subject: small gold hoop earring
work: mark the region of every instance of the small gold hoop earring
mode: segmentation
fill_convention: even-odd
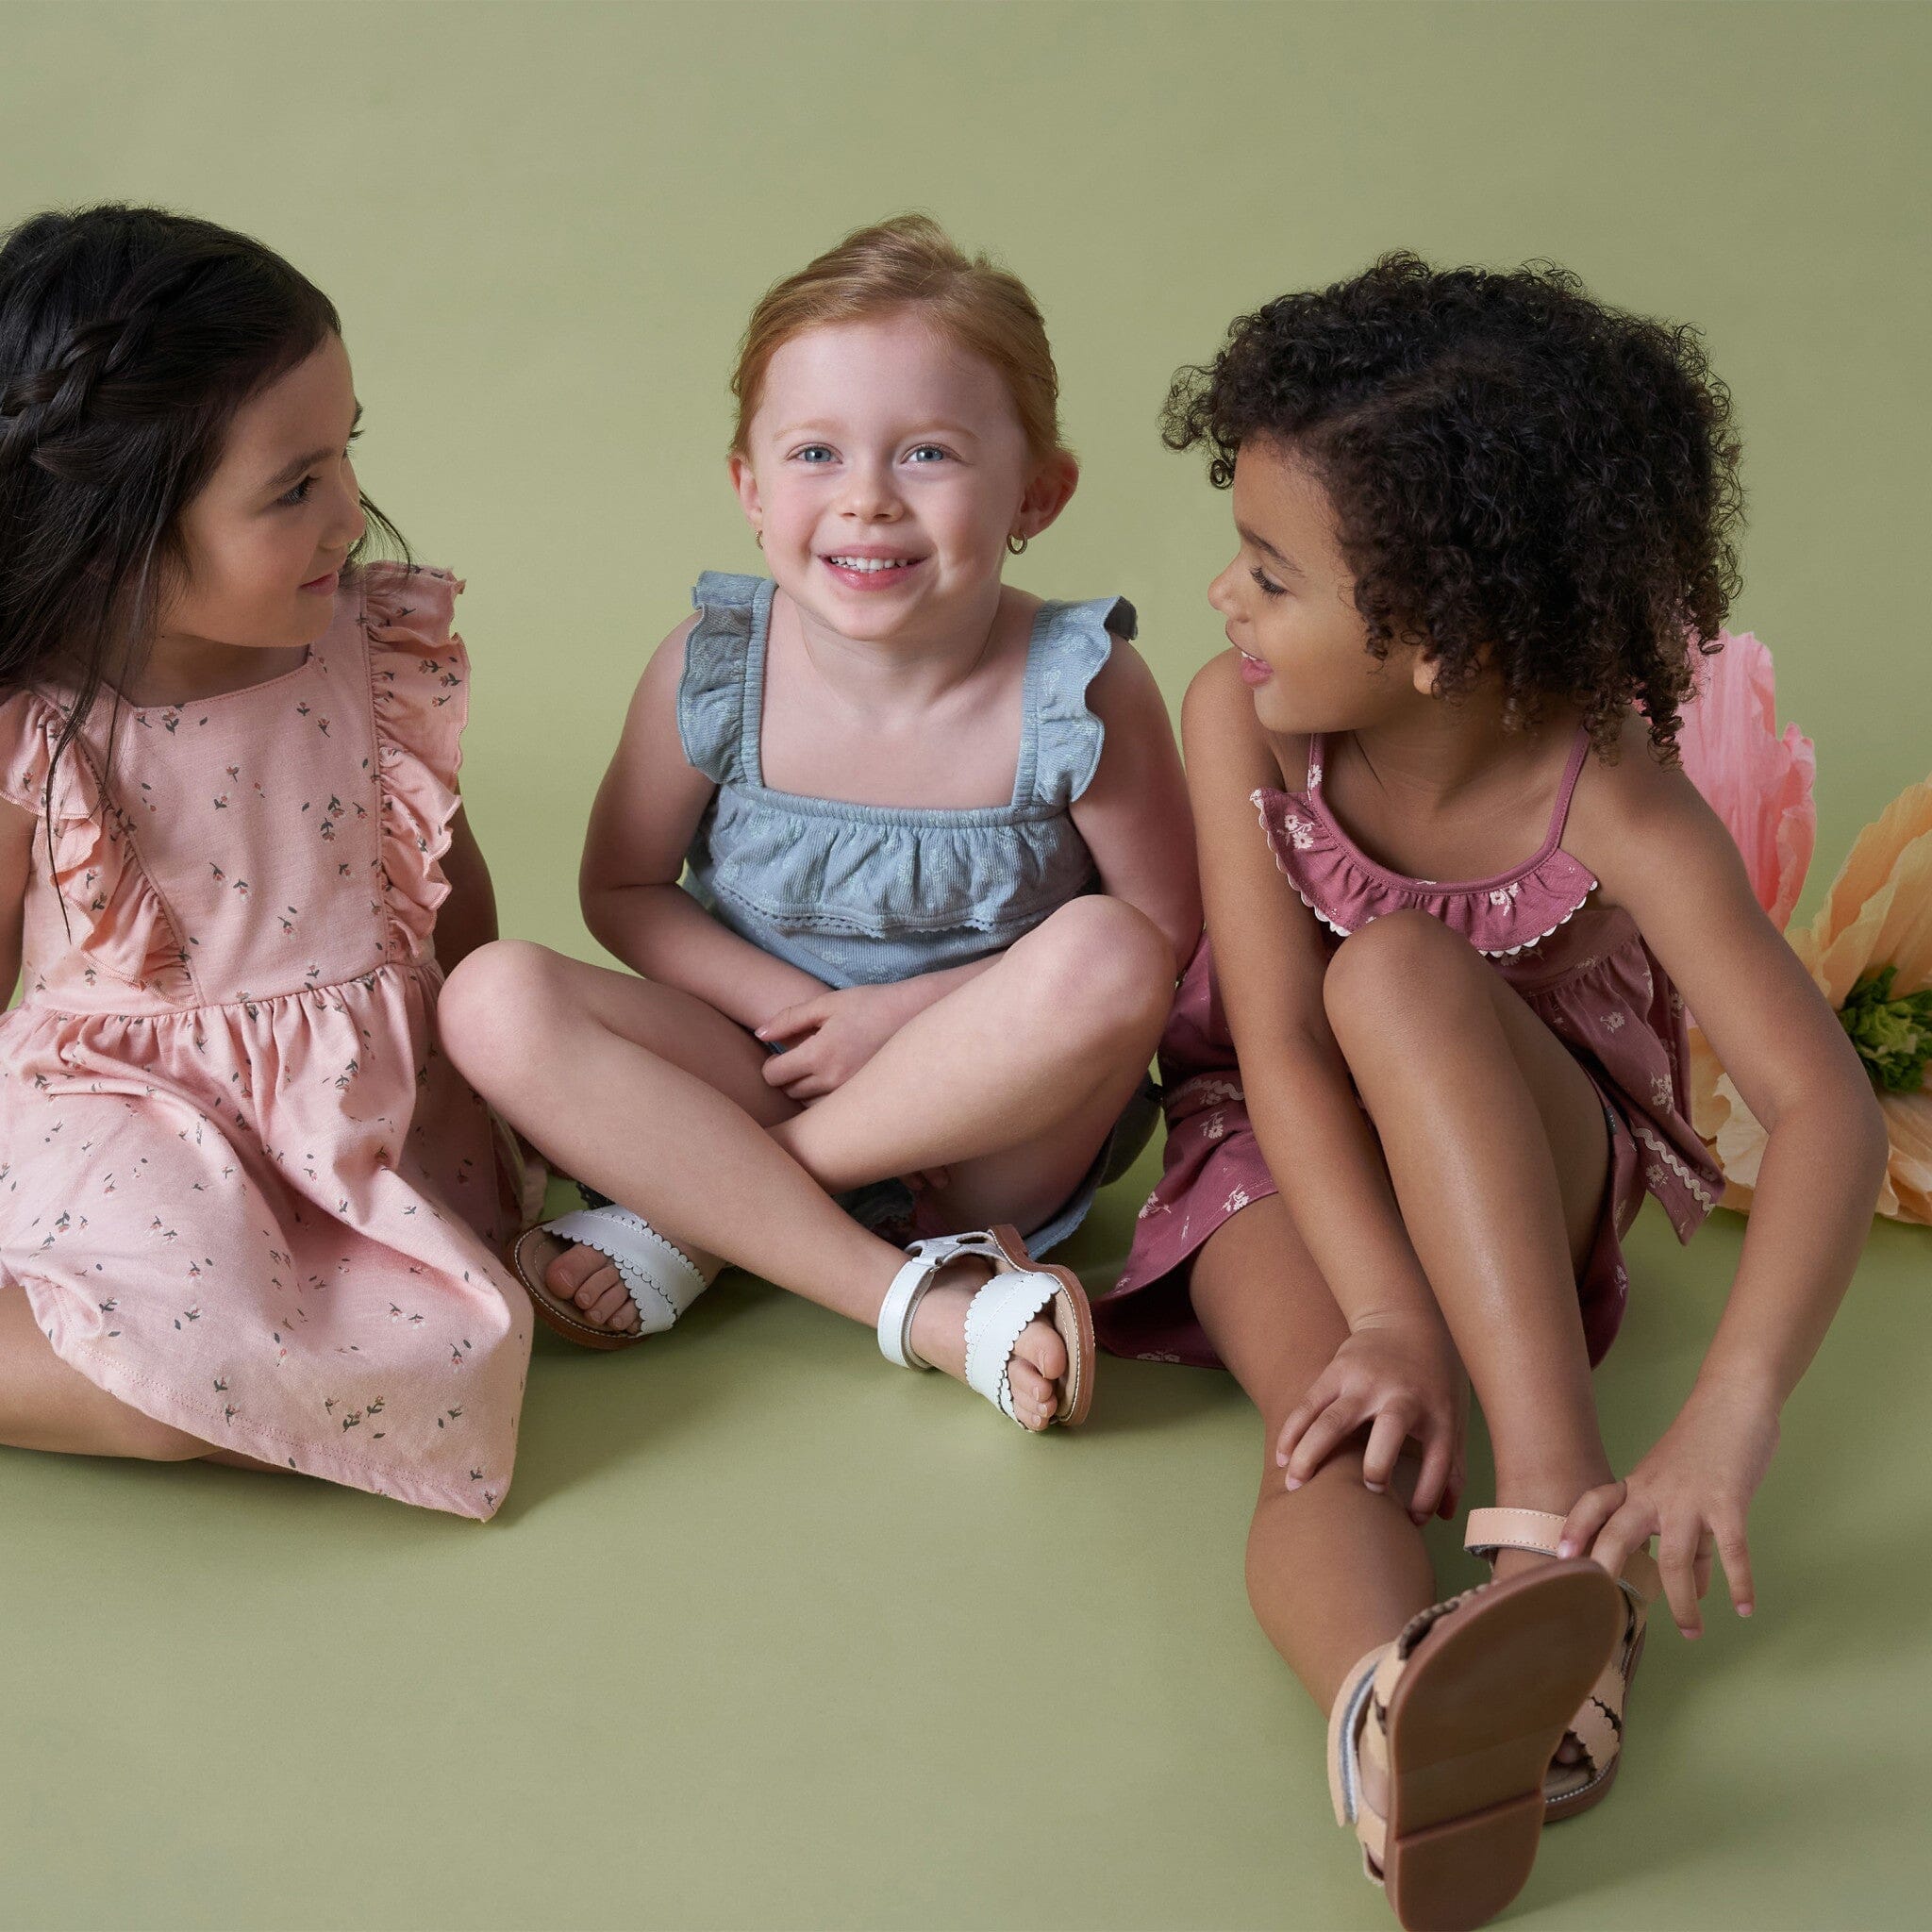
[[[1006,541],[1006,548],[1008,554],[1016,557],[1024,553],[1027,548],[1028,541],[1025,537],[1009,534]]]
[[[762,552],[764,545],[763,531],[760,529],[755,532],[755,540],[758,548]]]

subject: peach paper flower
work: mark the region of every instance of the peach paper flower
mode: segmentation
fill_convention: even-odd
[[[1696,698],[1685,707],[1678,742],[1686,773],[1730,830],[1744,858],[1755,894],[1779,929],[1784,930],[1800,894],[1815,842],[1815,746],[1792,724],[1776,733],[1774,667],[1769,650],[1754,635],[1719,633],[1722,650],[1703,663]]]
[[[1932,1225],[1932,1094],[1924,1084],[1932,1048],[1932,779],[1908,788],[1858,838],[1810,928],[1789,936],[1793,948],[1841,1019],[1876,1083],[1890,1141],[1890,1158],[1875,1208],[1889,1217]],[[1692,1121],[1713,1148],[1727,1178],[1724,1205],[1748,1210],[1767,1138],[1699,1032],[1691,1032]]]

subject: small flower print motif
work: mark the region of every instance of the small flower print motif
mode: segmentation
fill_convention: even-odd
[[[1204,1138],[1210,1141],[1216,1141],[1224,1138],[1226,1130],[1224,1114],[1218,1110],[1206,1118],[1203,1126]]]
[[[1252,1197],[1244,1187],[1238,1184],[1231,1191],[1224,1204],[1223,1210],[1224,1215],[1232,1215],[1251,1204]]]
[[[1621,1012],[1611,1011],[1601,1015],[1601,1024],[1606,1030],[1613,1033],[1621,1029],[1624,1024],[1624,1017]]]
[[[1182,1359],[1177,1354],[1170,1351],[1142,1351],[1136,1357],[1141,1360],[1174,1364],[1179,1364]]]
[[[1520,883],[1513,882],[1506,886],[1493,889],[1489,892],[1489,900],[1491,905],[1500,908],[1506,908],[1520,896]]]
[[[1296,850],[1309,850],[1314,842],[1314,828],[1311,822],[1293,813],[1288,813],[1283,816],[1282,830]]]
[[[1311,790],[1320,786],[1323,778],[1323,766],[1318,762],[1310,762],[1307,767],[1307,786]]]
[[[1666,1073],[1653,1076],[1651,1091],[1652,1105],[1660,1109],[1669,1109],[1675,1103],[1671,1076]]]

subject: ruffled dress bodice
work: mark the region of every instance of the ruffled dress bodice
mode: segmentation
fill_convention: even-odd
[[[687,856],[691,889],[729,929],[833,987],[881,983],[971,961],[1005,948],[1067,901],[1097,887],[1096,867],[1070,812],[1098,769],[1105,730],[1085,699],[1116,638],[1135,635],[1136,614],[1125,599],[1041,604],[1032,628],[1024,684],[1021,742],[1012,799],[998,808],[922,810],[800,796],[765,786],[758,747],[774,584],[757,577],[707,572],[692,593],[699,617],[689,634],[676,714],[686,759],[718,785]]]
[[[518,1223],[517,1170],[484,1107],[436,1046],[433,1011],[441,978],[433,949],[467,705],[468,657],[450,625],[458,584],[444,572],[377,564],[341,587],[330,625],[295,670],[255,686],[183,706],[127,707],[104,696],[57,761],[64,692],[17,691],[0,705],[0,798],[37,818],[24,925],[22,1005],[0,1020],[0,1290],[20,1284],[58,1355],[121,1400],[180,1429],[265,1461],[466,1515],[491,1515],[508,1487],[528,1339],[527,1306],[492,1252]]]
[[[1580,730],[1569,756],[1544,841],[1525,863],[1507,872],[1474,881],[1444,882],[1409,877],[1379,865],[1357,846],[1328,808],[1322,783],[1328,750],[1321,735],[1310,737],[1306,782],[1301,790],[1257,790],[1252,799],[1277,866],[1336,941],[1389,912],[1414,909],[1438,919],[1484,955],[1579,1059],[1641,1149],[1644,1180],[1683,1240],[1703,1221],[1723,1190],[1719,1172],[1689,1119],[1688,1050],[1683,1003],[1627,911],[1594,902],[1598,879],[1562,845],[1571,802],[1591,744]]]

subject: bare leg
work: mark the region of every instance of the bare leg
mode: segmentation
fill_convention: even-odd
[[[576,1158],[521,1117],[520,1107],[566,1114],[568,1082],[558,1071],[608,1054],[631,1066],[637,1048],[702,1080],[748,1114],[822,1191],[834,1191],[936,1166],[952,1171],[944,1206],[954,1226],[1042,1221],[1075,1187],[1144,1072],[1172,997],[1172,952],[1152,924],[1121,902],[1096,895],[1065,906],[979,975],[912,1020],[841,1089],[801,1112],[763,1079],[766,1053],[751,1036],[693,996],[514,942],[502,942],[466,959],[444,991],[439,1021],[445,1045],[480,1091],[561,1166],[639,1208],[642,1198],[595,1178]],[[546,1285],[574,1298],[586,1319],[625,1331],[637,1323],[621,1285],[603,1257],[559,1246],[546,1263]],[[702,1265],[728,1255],[662,1196],[650,1220]],[[626,1139],[625,1096],[611,1093],[605,1155]],[[508,1085],[507,1058],[529,1057],[543,1066],[513,1093]],[[556,1090],[547,1099],[526,1090],[540,1080]],[[553,1120],[552,1136],[582,1124]]]
[[[1360,1441],[1345,1445],[1299,1491],[1287,1491],[1273,1452],[1282,1423],[1346,1336],[1342,1318],[1279,1196],[1257,1201],[1219,1227],[1192,1260],[1191,1291],[1196,1315],[1219,1355],[1255,1402],[1261,1414],[1262,1474],[1246,1551],[1249,1599],[1264,1631],[1325,1714],[1349,1669],[1374,1645],[1390,1640],[1436,1596],[1432,1568],[1422,1536],[1394,1490],[1376,1495],[1363,1486]]]
[[[1437,921],[1416,912],[1379,919],[1341,944],[1324,983],[1328,1018],[1379,1135],[1402,1214],[1480,1401],[1494,1443],[1499,1504],[1565,1513],[1582,1492],[1611,1476],[1597,1424],[1575,1280],[1598,1223],[1608,1174],[1608,1135],[1598,1095],[1577,1063],[1490,963]]]
[[[211,1447],[208,1441],[160,1423],[111,1396],[60,1358],[35,1322],[26,1295],[16,1284],[0,1275],[0,1445],[48,1452],[163,1461],[201,1459],[257,1469],[275,1467]]]
[[[475,1089],[558,1166],[636,1208],[681,1246],[751,1270],[855,1321],[874,1324],[903,1255],[852,1221],[767,1129],[784,1101],[763,1086],[735,1095],[713,1084],[716,1065],[691,1072],[691,1041],[668,1039],[682,1004],[710,1012],[698,1002],[516,942],[495,942],[467,957],[444,989],[439,1018],[444,1048]],[[983,1274],[983,1264],[956,1264],[921,1304],[913,1334],[914,1348],[936,1366],[964,1379],[964,1304]],[[1050,1324],[1036,1321],[1022,1336],[1011,1379],[1016,1406],[1031,1426],[1043,1426],[1058,1401],[1053,1385],[1067,1370],[1065,1348]],[[652,1036],[651,1046],[625,1036],[614,1018]]]
[[[775,1137],[830,1190],[945,1165],[962,1197],[985,1204],[987,1219],[1037,1221],[1060,1204],[1091,1162],[1110,1125],[1144,1074],[1173,999],[1174,963],[1171,946],[1150,921],[1122,901],[1096,894],[1069,903],[1003,953],[991,968],[909,1021],[844,1085],[775,1130]]]

